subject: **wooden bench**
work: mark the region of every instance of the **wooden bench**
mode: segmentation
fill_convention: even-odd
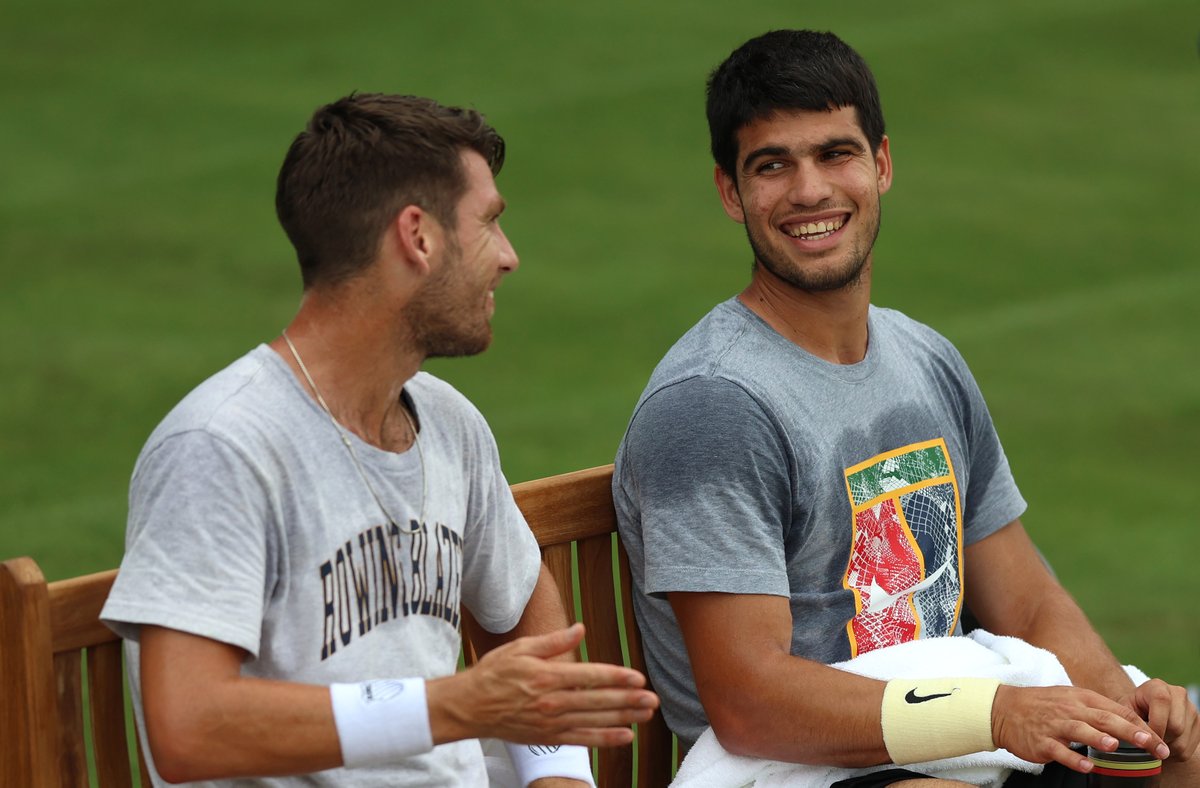
[[[142,786],[150,786],[139,744],[131,758],[129,742],[137,739],[128,720],[121,643],[97,618],[118,571],[113,570],[47,584],[34,560],[19,557],[0,564],[0,786],[28,788],[82,788],[90,785],[85,728],[91,731],[91,764],[100,788],[132,788],[134,774],[140,772]],[[513,494],[533,529],[569,612],[576,611],[574,579],[578,582],[580,609],[588,631],[584,645],[588,659],[645,668],[632,610],[628,561],[618,539],[610,489],[612,465],[515,484]],[[599,788],[660,788],[670,782],[674,755],[672,737],[658,713],[651,722],[638,726],[634,747],[596,750]],[[621,630],[628,648],[623,654]]]

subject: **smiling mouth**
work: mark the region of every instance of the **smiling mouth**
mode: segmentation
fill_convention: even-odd
[[[847,220],[847,216],[843,215],[821,221],[783,225],[781,229],[788,235],[794,238],[805,240],[820,240],[828,237],[841,228]]]

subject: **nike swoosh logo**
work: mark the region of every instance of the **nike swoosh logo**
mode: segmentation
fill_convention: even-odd
[[[863,607],[863,613],[872,614],[880,614],[885,612],[901,599],[933,586],[947,570],[952,565],[948,562],[941,566],[924,580],[908,588],[894,594],[887,593],[873,578],[866,590],[868,597]]]
[[[916,704],[939,698],[948,697],[954,693],[951,692],[947,693],[933,694],[925,696],[917,696],[914,689],[910,689],[905,696],[905,701],[910,704]]]

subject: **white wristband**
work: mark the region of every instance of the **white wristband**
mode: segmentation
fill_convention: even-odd
[[[901,679],[888,682],[885,688],[881,711],[881,724],[885,746],[894,763],[901,765],[924,762],[996,749],[992,738],[991,711],[999,681],[991,679],[958,678],[954,679]]]
[[[404,758],[430,751],[433,745],[423,679],[411,678],[400,680],[375,680],[354,684],[332,684],[330,690],[334,717],[345,767],[352,768],[395,763]]]
[[[504,742],[505,746],[512,761],[521,786],[527,786],[534,780],[546,777],[559,777],[579,780],[594,788],[588,748],[574,745],[529,745]]]

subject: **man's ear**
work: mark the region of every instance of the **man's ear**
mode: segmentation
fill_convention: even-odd
[[[881,195],[887,192],[891,187],[893,176],[893,167],[890,152],[890,145],[889,138],[884,134],[879,148],[875,154],[878,183],[878,190]]]
[[[719,164],[714,167],[714,181],[721,199],[722,205],[728,216],[736,222],[745,224],[745,215],[737,185],[734,177],[727,173]]]
[[[439,222],[427,211],[416,205],[406,205],[396,216],[391,226],[395,234],[398,250],[405,261],[414,266],[422,274],[429,272],[432,258],[439,252],[444,241],[444,231]]]

